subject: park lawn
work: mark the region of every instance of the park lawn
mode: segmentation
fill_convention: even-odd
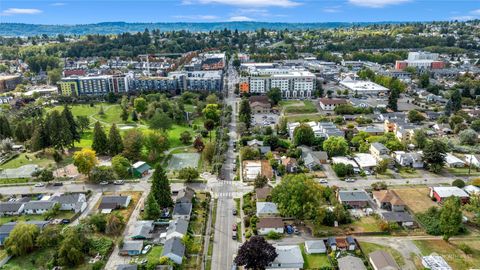
[[[465,240],[452,240],[450,243],[442,240],[415,240],[414,242],[416,246],[421,250],[422,255],[429,255],[432,253],[436,253],[442,256],[450,266],[454,269],[464,269],[477,268],[480,264],[480,240]],[[469,246],[473,249],[473,254],[467,255],[456,246],[460,244],[463,243]],[[417,261],[417,265],[421,265],[421,263]]]
[[[308,254],[305,252],[305,248],[304,244],[300,244],[299,246],[301,250],[304,261],[304,269],[320,269],[323,267],[331,267],[330,261],[328,259],[326,254]]]
[[[100,106],[103,106],[105,112],[105,107],[109,105],[105,103],[101,103],[99,104],[95,104],[95,106],[90,106],[90,104],[80,104],[70,105],[70,108],[74,116],[92,116],[98,113],[100,109]],[[56,110],[60,112],[63,111],[64,106],[63,105],[59,105],[54,107],[47,111],[54,110]]]
[[[360,246],[364,254],[368,257],[369,254],[375,251],[382,250],[387,252],[392,256],[399,266],[401,266],[405,265],[405,262],[403,257],[400,252],[388,246],[365,242],[359,242]]]
[[[75,147],[82,148],[91,148],[93,141],[93,131],[91,130],[85,130],[81,136],[80,142],[75,142]]]
[[[103,116],[97,113],[92,117],[96,119],[96,120],[110,124],[120,124],[124,123],[122,119],[121,120],[122,109],[120,105],[116,104],[117,105],[110,105],[106,107],[104,107],[104,112],[105,114]]]
[[[34,153],[21,153],[20,155],[4,164],[0,166],[0,169],[12,169],[17,168],[24,165],[31,164],[35,164],[41,167],[46,167],[53,166],[55,162],[51,159],[43,158],[37,158]]]
[[[394,190],[407,206],[414,214],[421,213],[427,211],[431,207],[437,207],[437,204],[430,199],[429,194],[429,188],[425,187],[420,187],[416,188],[410,187],[400,188]]]

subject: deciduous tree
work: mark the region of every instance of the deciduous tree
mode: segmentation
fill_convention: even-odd
[[[23,222],[19,222],[15,226],[6,239],[4,245],[6,250],[9,255],[17,256],[21,256],[25,255],[34,250],[37,237],[39,233],[39,230],[37,226],[33,224],[28,224]]]
[[[275,248],[270,244],[261,236],[253,236],[243,244],[239,248],[237,256],[234,260],[237,265],[243,266],[247,269],[261,270],[266,268],[278,255]]]
[[[446,240],[450,237],[455,235],[459,233],[462,223],[462,219],[461,204],[459,198],[453,196],[446,199],[443,204],[440,216],[440,227]]]
[[[141,152],[143,145],[143,136],[141,132],[134,129],[132,129],[126,132],[123,142],[124,142],[124,146],[123,155],[127,158],[132,161],[138,160],[140,157]]]
[[[310,146],[313,144],[315,137],[313,130],[309,125],[305,124],[300,124],[300,125],[296,127],[293,134],[294,140],[295,145],[305,145]]]
[[[324,151],[326,151],[329,157],[340,156],[346,155],[348,152],[348,144],[346,140],[342,137],[332,136],[323,142],[323,147]]]
[[[435,139],[428,142],[423,150],[423,160],[430,170],[434,172],[439,172],[442,168],[444,164],[447,150],[447,145],[443,142],[439,140]]]
[[[85,148],[81,150],[74,153],[73,158],[74,162],[73,163],[77,168],[78,172],[87,175],[90,179],[90,175],[92,170],[95,166],[97,162],[96,154],[95,151],[90,149]]]

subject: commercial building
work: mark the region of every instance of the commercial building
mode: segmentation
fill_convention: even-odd
[[[359,80],[353,79],[349,77],[346,77],[345,79],[339,82],[339,84],[348,90],[351,94],[363,96],[366,95],[372,95],[385,96],[390,90],[387,88],[373,82],[369,81]]]
[[[445,67],[445,63],[443,61],[439,61],[438,58],[439,55],[437,53],[417,52],[410,52],[406,60],[402,60],[396,61],[395,68],[398,70],[402,70],[408,67],[413,67],[419,69],[427,70],[434,69],[442,69]]]
[[[129,91],[129,85],[130,75],[102,75],[100,76],[73,76],[64,78],[58,83],[61,94],[66,96],[70,96],[75,95],[75,96],[90,95],[103,95],[111,92],[116,93],[125,93]]]

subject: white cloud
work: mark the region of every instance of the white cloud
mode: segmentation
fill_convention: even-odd
[[[198,20],[214,20],[219,19],[219,17],[214,15],[176,15],[171,17],[179,19]]]
[[[472,20],[476,18],[475,16],[466,15],[464,16],[456,16],[449,18],[452,20],[465,21]]]
[[[337,13],[341,11],[341,6],[330,6],[332,7],[327,7],[321,10],[324,12],[327,13]]]
[[[403,3],[409,2],[412,0],[348,0],[349,3],[358,6],[376,8],[381,8],[390,5],[402,4]]]
[[[38,9],[30,9],[14,8],[10,8],[5,10],[1,13],[1,14],[5,16],[16,15],[30,15],[42,13],[42,11]]]
[[[50,4],[50,6],[63,6],[67,4],[61,2],[58,2]]]
[[[246,16],[233,16],[229,18],[229,21],[253,21],[253,19]]]
[[[476,15],[480,15],[480,9],[475,9],[477,10],[473,10],[469,13]]]
[[[301,3],[291,0],[195,0],[202,4],[220,4],[236,6],[247,7],[292,7],[301,5]],[[191,0],[184,0],[183,3],[188,3],[190,4],[194,2]]]

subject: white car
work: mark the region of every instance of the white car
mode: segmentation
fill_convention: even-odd
[[[43,187],[46,185],[43,183],[37,183],[33,186],[36,187]]]
[[[351,178],[347,178],[346,180],[345,178],[345,182],[355,182],[355,179]]]
[[[110,183],[106,181],[103,181],[98,184],[103,185],[107,185]]]
[[[151,245],[146,245],[143,249],[141,253],[143,254],[147,254],[148,252],[152,247]]]
[[[329,181],[325,179],[321,179],[320,182],[322,184],[327,184],[328,182]]]

